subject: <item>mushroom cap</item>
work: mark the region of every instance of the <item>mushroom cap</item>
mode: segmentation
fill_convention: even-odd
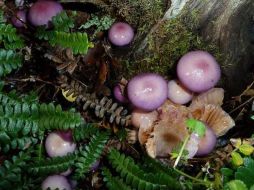
[[[48,26],[49,22],[53,19],[51,18],[55,16],[63,10],[63,8],[61,4],[57,2],[53,1],[36,1],[32,6],[29,11],[28,16],[29,21],[35,26],[39,26],[46,25]]]
[[[43,182],[41,186],[42,190],[46,190],[50,188],[51,189],[56,189],[58,188],[60,190],[70,190],[72,189],[71,186],[66,177],[59,175],[51,175],[53,176],[48,176]]]
[[[123,22],[116,22],[118,23],[114,23],[109,30],[108,35],[109,39],[111,43],[117,46],[124,46],[130,44],[134,37],[134,31],[132,27],[128,24]]]
[[[180,104],[185,104],[189,102],[192,98],[193,97],[193,93],[191,92],[182,85],[181,84],[179,81],[175,80],[170,80],[168,83],[168,98],[175,103]]]
[[[45,146],[47,154],[51,157],[64,156],[75,151],[76,147],[76,144],[72,141],[72,137],[71,132],[62,132],[56,131],[58,132],[53,132],[48,135],[45,142]]]
[[[189,52],[182,57],[179,61],[177,65],[177,74],[179,79],[183,84],[185,87],[194,92],[203,92],[208,90],[215,86],[219,80],[221,75],[220,67],[213,56],[207,52],[203,51],[191,51],[193,52]]]
[[[128,97],[131,103],[136,107],[143,110],[148,111],[152,111],[156,109],[162,105],[165,101],[167,98],[168,94],[168,88],[166,80],[161,76],[157,74],[153,73],[144,73],[136,76],[131,79],[128,84],[127,89]]]

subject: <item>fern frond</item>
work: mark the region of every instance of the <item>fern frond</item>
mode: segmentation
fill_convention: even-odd
[[[152,158],[148,156],[145,156],[142,161],[142,166],[141,166],[144,171],[152,173],[163,173],[169,177],[170,178],[172,178],[177,179],[179,176],[179,174],[172,168],[164,164],[163,164],[157,160]]]
[[[69,32],[69,29],[74,28],[74,19],[68,16],[66,12],[64,11],[61,12],[52,18],[52,22],[54,27],[54,30],[57,31]]]
[[[53,46],[59,45],[60,46],[64,48],[68,48],[72,49],[73,53],[76,54],[86,54],[88,50],[89,47],[93,47],[93,45],[92,43],[88,41],[88,38],[86,33],[82,33],[78,32],[74,33],[68,33],[60,31],[55,31],[53,37],[49,39],[50,44]]]
[[[160,173],[159,174],[147,173],[142,170],[138,166],[131,157],[127,157],[123,154],[120,154],[117,150],[113,149],[112,149],[108,157],[109,160],[112,165],[124,180],[127,184],[131,185],[134,188],[139,190],[148,189],[154,190],[155,189],[180,189],[180,187],[177,182],[175,180],[173,184],[171,180],[168,180],[168,176],[166,176]]]
[[[29,103],[27,104],[37,103],[38,101],[38,97],[32,92],[26,95],[20,95],[14,90],[10,91],[8,94],[3,92],[2,93],[0,89],[0,103],[3,105],[14,105],[22,103]]]
[[[36,31],[35,35],[38,39],[43,40],[48,40],[54,36],[54,32],[52,31],[47,31],[45,27],[43,26],[39,26]]]
[[[36,140],[34,138],[35,134],[38,132],[39,128],[37,123],[36,122],[36,118],[32,117],[34,107],[27,104],[17,104],[13,106],[7,105],[0,105],[0,147],[6,151],[8,151],[10,147],[14,149],[17,148],[21,149],[26,148],[28,144],[32,143],[36,143]]]
[[[104,176],[103,180],[106,184],[106,187],[111,190],[131,190],[131,187],[130,187],[124,183],[122,179],[118,177],[115,176],[113,177],[108,168],[103,168],[102,173],[103,177]]]
[[[74,129],[74,128],[79,126],[85,122],[83,120],[79,113],[76,113],[73,109],[68,111],[63,111],[60,105],[55,106],[55,105],[51,103],[49,104],[41,104],[39,107],[39,115],[40,115],[38,123],[40,129],[44,131],[46,129],[54,130],[58,129],[61,130]]]
[[[17,30],[10,24],[0,24],[0,42],[3,41],[6,49],[14,49],[23,48],[24,46],[24,40],[18,35],[17,34]]]
[[[109,137],[109,134],[106,132],[97,132],[97,134],[92,136],[91,140],[88,145],[87,145],[82,149],[80,150],[80,154],[75,163],[76,169],[75,178],[79,179],[83,177],[85,173],[88,173],[93,165],[99,158]]]
[[[51,174],[64,172],[73,166],[74,162],[75,162],[76,156],[75,154],[71,154],[66,156],[60,157],[49,158],[38,161],[31,165],[28,170],[29,172],[35,175],[45,176]]]
[[[4,11],[2,10],[0,10],[0,24],[7,22],[6,21],[6,19],[4,17]]]
[[[4,47],[9,50],[13,50],[20,49],[24,47],[24,42],[21,38],[19,39],[15,40],[17,41],[10,42],[6,40],[4,40]]]
[[[15,138],[12,140],[7,144],[6,144],[2,147],[2,151],[4,152],[8,152],[9,150],[14,149],[24,150],[28,148],[32,145],[35,145],[38,141],[38,139],[34,137],[28,136],[30,137],[23,136],[25,137],[19,137]]]
[[[97,129],[96,124],[88,123],[85,124],[75,128],[72,132],[73,137],[74,141],[79,142],[77,141],[85,140],[89,138],[93,135],[98,131],[98,127]]]
[[[11,160],[12,161],[6,160],[0,167],[0,189],[11,189],[22,182],[21,177],[22,179],[22,171],[25,167],[26,166],[26,162],[30,159],[30,152],[20,152],[18,156],[13,156]]]
[[[8,50],[0,49],[0,77],[4,76],[8,74],[13,70],[19,68],[22,64],[22,59],[21,55],[18,54],[11,50]]]

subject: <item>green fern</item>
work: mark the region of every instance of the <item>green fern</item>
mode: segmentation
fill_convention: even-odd
[[[18,54],[11,50],[8,50],[0,49],[0,77],[5,76],[5,75],[10,73],[11,71],[20,67],[21,67],[22,63],[22,59],[21,55]]]
[[[54,30],[56,31],[60,31],[69,32],[69,29],[74,28],[74,19],[68,16],[66,12],[64,11],[61,12],[52,18],[52,22],[54,26]]]
[[[166,175],[162,173],[155,174],[151,173],[147,173],[142,170],[135,164],[133,159],[131,157],[127,157],[124,155],[119,153],[117,150],[113,149],[110,153],[108,157],[109,160],[112,165],[124,180],[127,184],[131,185],[133,189],[134,188],[139,190],[152,189],[150,190],[159,189],[179,189],[181,188],[179,184],[176,180],[173,180]]]
[[[14,105],[22,103],[27,103],[29,104],[38,102],[38,98],[36,94],[33,93],[35,92],[31,92],[25,95],[20,95],[14,90],[10,91],[8,94],[6,93],[1,92],[1,87],[0,90],[0,101],[2,105]],[[2,86],[3,88],[3,85]]]
[[[36,133],[38,132],[39,128],[34,117],[32,116],[34,107],[24,103],[25,104],[16,104],[15,106],[7,105],[0,105],[0,146],[5,152],[9,150],[10,148],[14,149],[17,148],[22,149],[28,146],[29,144],[37,142],[35,138],[34,139]]]
[[[73,137],[74,141],[79,142],[77,141],[85,140],[89,138],[98,131],[98,129],[96,125],[97,124],[87,123],[85,124],[75,128],[72,133],[73,135]]]
[[[76,156],[75,154],[71,154],[66,156],[61,157],[49,158],[38,161],[33,164],[31,164],[28,170],[31,173],[35,175],[45,176],[51,174],[64,172],[66,171],[73,166],[74,162],[75,162]]]
[[[110,190],[131,190],[131,187],[130,187],[124,183],[122,179],[118,177],[115,176],[113,177],[109,170],[110,169],[104,168],[103,167],[102,174],[104,176],[103,180],[106,184],[106,187]]]
[[[83,177],[85,173],[88,173],[93,165],[99,158],[109,137],[109,134],[106,132],[100,132],[102,133],[97,132],[96,135],[93,135],[89,144],[82,149],[80,150],[80,154],[77,159],[75,164],[76,168],[75,178],[79,179]]]
[[[79,126],[84,123],[84,122],[80,114],[76,113],[74,109],[72,109],[68,111],[63,111],[60,105],[55,106],[55,105],[51,103],[49,104],[42,104],[39,106],[38,115],[38,123],[40,130],[45,131],[46,129],[51,130],[63,130],[74,129],[74,128]]]
[[[22,181],[22,170],[25,169],[26,165],[26,163],[30,158],[30,152],[26,153],[24,152],[20,152],[18,156],[13,156],[11,160],[12,161],[6,160],[0,167],[0,189],[14,189],[14,187],[19,185]]]
[[[56,31],[53,36],[55,37],[50,38],[49,41],[52,46],[54,46],[58,45],[64,48],[71,48],[74,54],[86,54],[88,50],[88,48],[93,47],[93,45],[90,41],[89,43],[87,35],[86,33],[75,32],[77,33],[68,33],[60,31]]]
[[[2,41],[4,43],[4,47],[7,49],[18,49],[23,48],[25,44],[24,45],[24,40],[18,35],[17,34],[17,30],[12,25],[8,24],[0,24],[0,42]]]
[[[166,165],[164,165],[160,162],[159,161],[148,156],[145,156],[142,161],[142,165],[140,166],[144,171],[154,173],[162,173],[168,176],[169,180],[171,179],[172,180],[177,179],[179,176],[179,174],[175,172],[175,170]]]
[[[35,35],[38,39],[43,40],[49,40],[49,39],[54,37],[54,31],[50,31],[46,30],[47,29],[43,26],[39,26],[36,31]]]
[[[6,145],[2,147],[2,151],[4,152],[8,152],[9,150],[14,149],[24,150],[28,148],[32,145],[35,145],[38,141],[38,139],[34,137],[30,137],[30,136],[28,137],[19,137],[15,138],[8,143],[10,144],[4,144]]]
[[[7,22],[6,21],[5,17],[4,19],[4,14],[3,10],[0,10],[0,24]]]

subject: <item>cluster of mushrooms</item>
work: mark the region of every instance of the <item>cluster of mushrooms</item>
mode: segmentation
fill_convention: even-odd
[[[190,132],[188,130],[186,126],[186,119],[193,118],[205,123],[207,129],[204,137],[200,138],[195,134],[191,134],[186,149],[188,152],[188,157],[201,156],[209,154],[215,146],[217,137],[224,135],[227,131],[235,125],[233,120],[221,107],[224,96],[224,90],[220,88],[214,88],[220,78],[221,73],[220,68],[213,56],[206,52],[202,51],[194,51],[188,53],[181,58],[177,66],[177,72],[178,80],[167,81],[160,75],[153,73],[148,73],[140,74],[131,79],[126,85],[127,96],[123,92],[123,86],[119,84],[114,89],[114,96],[119,102],[129,104],[133,107],[132,118],[132,125],[138,129],[138,139],[140,144],[144,146],[148,154],[152,157],[168,156],[174,148],[180,144]],[[22,0],[15,1],[19,8],[16,15],[11,19],[14,26],[18,28],[23,27],[27,22],[31,24],[35,27],[45,25],[49,28],[53,16],[55,16],[63,10],[61,4],[53,0],[39,0],[31,5],[30,10],[24,10],[22,4]],[[55,131],[47,135],[45,142],[45,148],[49,157],[65,156],[69,153],[73,153],[76,149],[76,145],[73,141],[71,131]],[[114,23],[108,32],[108,38],[111,43],[116,46],[125,46],[131,43],[134,37],[134,31],[129,24],[121,22]],[[58,175],[53,175],[46,178],[42,184],[42,189],[55,188],[71,190],[75,184],[69,182],[66,177],[73,171],[70,169]],[[100,164],[96,163],[96,167]]]
[[[119,85],[115,89],[115,97],[120,101],[124,102],[128,101],[134,108],[132,112],[132,125],[138,129],[138,139],[140,144],[144,146],[148,154],[153,158],[160,157],[165,157],[169,156],[171,152],[181,144],[188,135],[191,135],[185,148],[188,152],[188,158],[192,158],[195,156],[204,156],[210,153],[215,148],[217,137],[224,135],[227,131],[235,125],[234,121],[221,107],[223,103],[224,91],[222,88],[214,88],[219,80],[221,75],[220,67],[213,56],[207,52],[203,51],[193,51],[184,55],[179,61],[177,65],[177,73],[178,79],[167,81],[160,75],[153,73],[140,74],[131,79],[127,85],[127,97],[119,92]],[[206,134],[201,139],[197,134],[189,132],[186,121],[191,118],[203,122],[206,127]]]

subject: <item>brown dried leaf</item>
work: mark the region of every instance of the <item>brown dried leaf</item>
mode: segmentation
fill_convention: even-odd
[[[201,94],[193,98],[192,102],[191,103],[190,108],[194,108],[200,106],[200,105],[209,104],[217,105],[221,106],[223,104],[224,94],[224,89],[220,88],[213,88],[208,91]]]
[[[96,92],[99,92],[103,86],[106,81],[107,77],[109,71],[108,66],[106,63],[106,62],[101,61],[98,75],[96,84],[95,89]]]
[[[230,117],[228,113],[227,113],[219,106],[209,104],[207,105],[202,105],[193,109],[191,109],[193,119],[194,118],[200,120],[208,124],[209,127],[211,127],[217,136],[222,136],[230,129],[234,126],[235,126],[235,124],[234,120]]]

